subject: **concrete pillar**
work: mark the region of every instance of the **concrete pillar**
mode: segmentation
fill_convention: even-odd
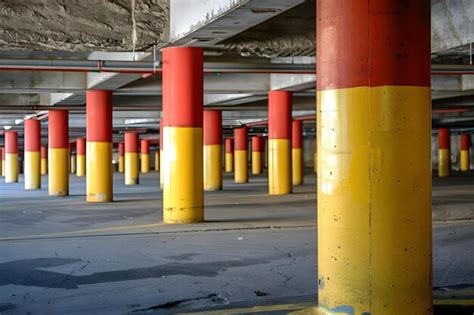
[[[69,177],[68,173],[69,167],[69,150],[68,119],[68,110],[49,110],[48,133],[48,142],[49,146],[48,159],[48,183],[49,195],[56,196],[67,196],[69,193]]]
[[[163,152],[164,148],[163,134],[164,121],[164,117],[163,116],[160,120],[160,132],[159,136],[160,156],[160,188],[163,188],[164,178],[164,166],[163,168],[164,160],[164,156]]]
[[[86,139],[84,138],[78,138],[76,141],[76,174],[79,178],[80,177],[86,176]]]
[[[41,175],[47,175],[48,173],[48,150],[47,146],[41,146]]]
[[[463,132],[460,136],[460,170],[463,171],[469,171],[470,165],[470,151],[469,153],[470,147],[470,134],[464,133]]]
[[[262,166],[263,144],[263,138],[260,136],[253,136],[251,140],[252,142],[252,174],[255,175],[260,175],[262,172]]]
[[[314,156],[313,163],[313,168],[314,174],[317,174],[318,164],[317,143],[317,135],[316,137],[313,141],[313,152]]]
[[[69,170],[71,174],[75,174],[76,172],[76,161],[75,146],[75,142],[71,143],[70,144],[69,151],[70,161],[69,166]]]
[[[5,183],[11,183],[18,182],[19,168],[18,140],[18,133],[15,131],[7,131],[4,133],[5,139],[5,157],[4,161],[5,165]]]
[[[160,151],[159,146],[155,146],[154,157],[154,169],[156,172],[160,172]]]
[[[291,130],[292,114],[292,93],[288,91],[270,91],[268,99],[268,134],[269,138],[268,142],[269,164],[268,168],[269,186],[269,194],[273,195],[288,194],[292,192],[292,174],[291,141],[292,134]]]
[[[113,133],[112,118],[112,92],[104,90],[90,90],[86,92],[86,138],[87,142],[86,153],[86,172],[87,176],[86,191],[87,202],[109,202],[113,201],[113,167],[112,162],[113,148],[112,137]]]
[[[134,185],[139,184],[139,170],[138,147],[138,134],[134,132],[126,132],[124,136],[125,148],[125,185]]]
[[[222,115],[220,110],[206,110],[204,113],[203,125],[204,129],[204,190],[209,191],[222,190]]]
[[[124,173],[125,166],[124,155],[124,143],[118,143],[118,169],[119,173]]]
[[[438,141],[439,145],[438,154],[438,173],[439,177],[446,177],[450,175],[451,168],[450,145],[450,128],[438,128]]]
[[[234,129],[234,179],[235,183],[248,183],[248,140],[247,136],[248,132],[246,125],[242,127]]]
[[[141,173],[148,173],[150,170],[150,144],[149,140],[143,138],[140,142],[140,148],[141,160],[140,158],[141,166]]]
[[[303,135],[302,120],[293,120],[292,125],[292,182],[294,186],[301,185],[303,184],[304,172],[304,162],[303,157],[304,159],[303,146]]]
[[[333,0],[317,0],[317,53],[318,76],[317,85],[318,189],[318,297],[320,314],[432,314],[431,173],[430,152],[431,140],[430,59],[430,0],[387,1]]]
[[[163,222],[168,223],[187,223],[202,222],[204,218],[203,162],[203,52],[202,48],[186,47],[171,47],[163,49],[163,118],[163,138],[164,142],[163,155],[164,162],[162,170],[164,174],[163,191]]]
[[[4,160],[3,155],[4,157],[4,151],[3,147],[0,147],[0,176],[4,177]]]
[[[32,118],[24,121],[25,132],[24,133],[24,184],[26,190],[30,190],[41,189],[41,127],[40,121]]]
[[[234,139],[232,138],[226,138],[225,141],[225,172],[228,173],[232,173],[234,170]]]

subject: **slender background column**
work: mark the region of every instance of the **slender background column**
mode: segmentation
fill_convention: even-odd
[[[75,146],[75,142],[71,142],[73,143],[70,143],[69,153],[70,159],[69,169],[71,174],[75,174],[76,172],[76,157]]]
[[[222,115],[220,110],[206,110],[204,113],[204,183],[204,189],[207,191],[222,190]]]
[[[463,132],[460,136],[460,170],[463,171],[469,171],[470,165],[470,151],[469,153],[470,145],[470,134],[464,133]]]
[[[160,150],[159,146],[155,146],[154,157],[154,169],[156,172],[160,172]]]
[[[432,314],[431,185],[431,103],[430,97],[431,31],[430,24],[431,6],[429,0],[381,0],[371,1],[349,0],[343,1],[317,0],[317,78],[318,194],[318,227],[318,299],[320,314]]]
[[[6,169],[5,171],[6,165],[5,158],[6,154],[6,150],[5,147],[2,147],[1,154],[2,164],[1,162],[2,170],[2,176],[6,176]]]
[[[58,196],[67,196],[69,193],[69,146],[68,123],[68,111],[64,110],[49,110],[48,131],[48,143],[49,147],[48,162],[48,183],[49,195]]]
[[[5,183],[11,183],[18,182],[19,169],[18,146],[18,133],[15,131],[7,131],[4,133],[5,137]]]
[[[26,190],[41,189],[41,127],[40,121],[36,119],[28,119],[24,121],[25,132],[24,135],[24,184]]]
[[[438,153],[438,173],[439,177],[446,177],[450,175],[451,168],[450,147],[450,132],[449,128],[438,128],[438,142],[439,146]]]
[[[123,173],[125,168],[124,153],[124,143],[118,143],[118,169],[119,173]]]
[[[268,134],[269,138],[268,143],[269,147],[268,151],[269,157],[268,175],[269,179],[269,194],[275,195],[292,193],[292,174],[291,141],[292,134],[291,130],[292,116],[292,93],[288,91],[270,91],[268,101]]]
[[[48,173],[48,150],[47,146],[41,146],[41,175],[47,175]]]
[[[293,120],[292,125],[292,179],[293,185],[302,185],[304,176],[304,163],[303,140],[303,135],[302,120]]]
[[[248,183],[248,135],[247,126],[242,127],[234,129],[234,179],[235,183]]]
[[[317,143],[317,139],[316,137],[313,141],[313,170],[315,174],[317,174],[318,164]]]
[[[163,188],[164,178],[164,163],[165,159],[164,152],[164,141],[163,136],[164,128],[164,119],[163,115],[161,119],[160,117],[160,132],[159,136],[160,156],[160,188]]]
[[[140,161],[141,165],[141,173],[148,173],[150,170],[150,144],[149,140],[143,138],[140,142],[140,153],[141,157]]]
[[[76,161],[77,159],[76,166],[76,174],[79,178],[80,177],[86,176],[86,139],[84,138],[78,138],[76,141]]]
[[[163,193],[163,222],[168,223],[185,223],[202,222],[204,218],[203,165],[203,52],[202,48],[180,47],[163,48],[163,94],[164,126],[163,131],[165,164],[161,172],[164,172]]]
[[[253,136],[251,140],[252,142],[252,174],[254,175],[258,175],[262,173],[262,160],[263,146],[262,148],[263,142],[263,138],[260,136]]]
[[[0,147],[0,176],[4,176],[4,161],[3,157],[4,151],[3,147]]]
[[[138,134],[134,132],[126,132],[125,135],[125,185],[134,185],[139,184],[139,171],[138,148]]]
[[[228,173],[232,173],[234,170],[234,139],[232,138],[226,138],[225,141],[225,172]]]
[[[112,119],[112,92],[104,90],[90,90],[86,92],[86,139],[87,143],[86,152],[86,162],[87,186],[86,192],[87,202],[111,202],[113,199],[113,167],[112,163],[113,149],[112,136],[113,132]]]

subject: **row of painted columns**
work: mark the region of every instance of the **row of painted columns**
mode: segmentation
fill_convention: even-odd
[[[451,169],[451,137],[449,128],[439,128],[438,131],[438,173],[439,177],[446,177],[450,175]],[[470,148],[471,146],[470,135],[466,133],[460,133],[460,143],[459,166],[460,171],[469,171],[470,167]]]

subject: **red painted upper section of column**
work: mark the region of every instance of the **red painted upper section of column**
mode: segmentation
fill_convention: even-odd
[[[5,153],[18,153],[18,133],[15,131],[7,131],[4,133],[5,139],[5,150],[4,148]]]
[[[439,145],[439,149],[450,149],[450,132],[449,128],[439,128],[438,131],[438,137]]]
[[[364,86],[381,86],[385,85],[430,87],[431,39],[430,19],[431,15],[431,5],[429,0],[378,0],[374,1],[362,0],[317,0],[317,58],[318,90],[337,89]]]
[[[48,157],[48,148],[45,146],[41,146],[41,159],[47,159]]]
[[[204,145],[211,145],[222,144],[222,115],[220,110],[205,110],[204,113],[204,122],[203,129],[204,135]]]
[[[50,110],[48,116],[49,116],[48,121],[48,142],[50,148],[65,148],[65,149],[69,148],[68,122],[68,110]]]
[[[76,147],[77,155],[86,155],[86,139],[84,138],[78,138],[76,141]]]
[[[466,133],[462,133],[464,134],[461,134],[460,138],[461,150],[469,150],[470,146],[470,135]]]
[[[162,64],[163,111],[165,119],[165,126],[182,127],[203,127],[203,51],[201,48],[189,47],[171,47],[162,49]]]
[[[234,130],[234,150],[248,150],[248,140],[247,135],[248,131],[246,126],[242,126],[244,127],[236,128]]]
[[[125,148],[125,152],[137,153],[138,151],[138,134],[134,132],[126,132],[124,136]]]
[[[86,92],[86,113],[87,127],[86,129],[88,142],[112,142],[112,92],[104,90],[90,90]]]
[[[140,142],[140,152],[143,154],[149,154],[150,152],[150,141],[146,139],[142,139]]]
[[[233,153],[234,149],[234,139],[232,138],[225,138],[225,153]]]
[[[302,148],[303,137],[302,132],[303,134],[302,121],[300,120],[293,120],[292,125],[292,148]]]
[[[24,121],[24,129],[25,127],[24,139],[25,143],[24,144],[24,150],[27,152],[32,151],[36,151],[36,152],[40,151],[41,145],[41,128],[40,121],[36,119],[28,119]]]
[[[118,146],[118,152],[119,156],[124,156],[124,145],[123,143],[119,143]]]
[[[292,110],[292,93],[288,91],[270,91],[268,97],[268,135],[269,139],[291,139],[291,132]]]
[[[255,152],[263,152],[263,138],[260,136],[253,136],[252,139],[252,151]]]

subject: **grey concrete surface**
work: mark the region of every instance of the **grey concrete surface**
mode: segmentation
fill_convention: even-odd
[[[115,174],[114,185],[116,202],[109,204],[88,204],[84,201],[85,179],[71,176],[71,196],[62,198],[47,196],[46,183],[41,191],[23,191],[23,183],[6,184],[0,179],[0,309],[1,314],[85,314],[172,313],[245,305],[316,302],[317,296],[316,221],[315,176],[307,172],[306,185],[295,188],[295,193],[289,196],[267,196],[265,177],[252,177],[250,184],[234,185],[230,176],[225,177],[224,191],[206,193],[206,223],[189,225],[161,225],[161,195],[156,172],[141,177],[141,185],[124,187],[122,174]],[[474,228],[472,221],[474,205],[474,174],[444,179],[434,179],[433,202],[434,281],[435,297],[448,298],[457,290],[472,290],[474,286]]]

